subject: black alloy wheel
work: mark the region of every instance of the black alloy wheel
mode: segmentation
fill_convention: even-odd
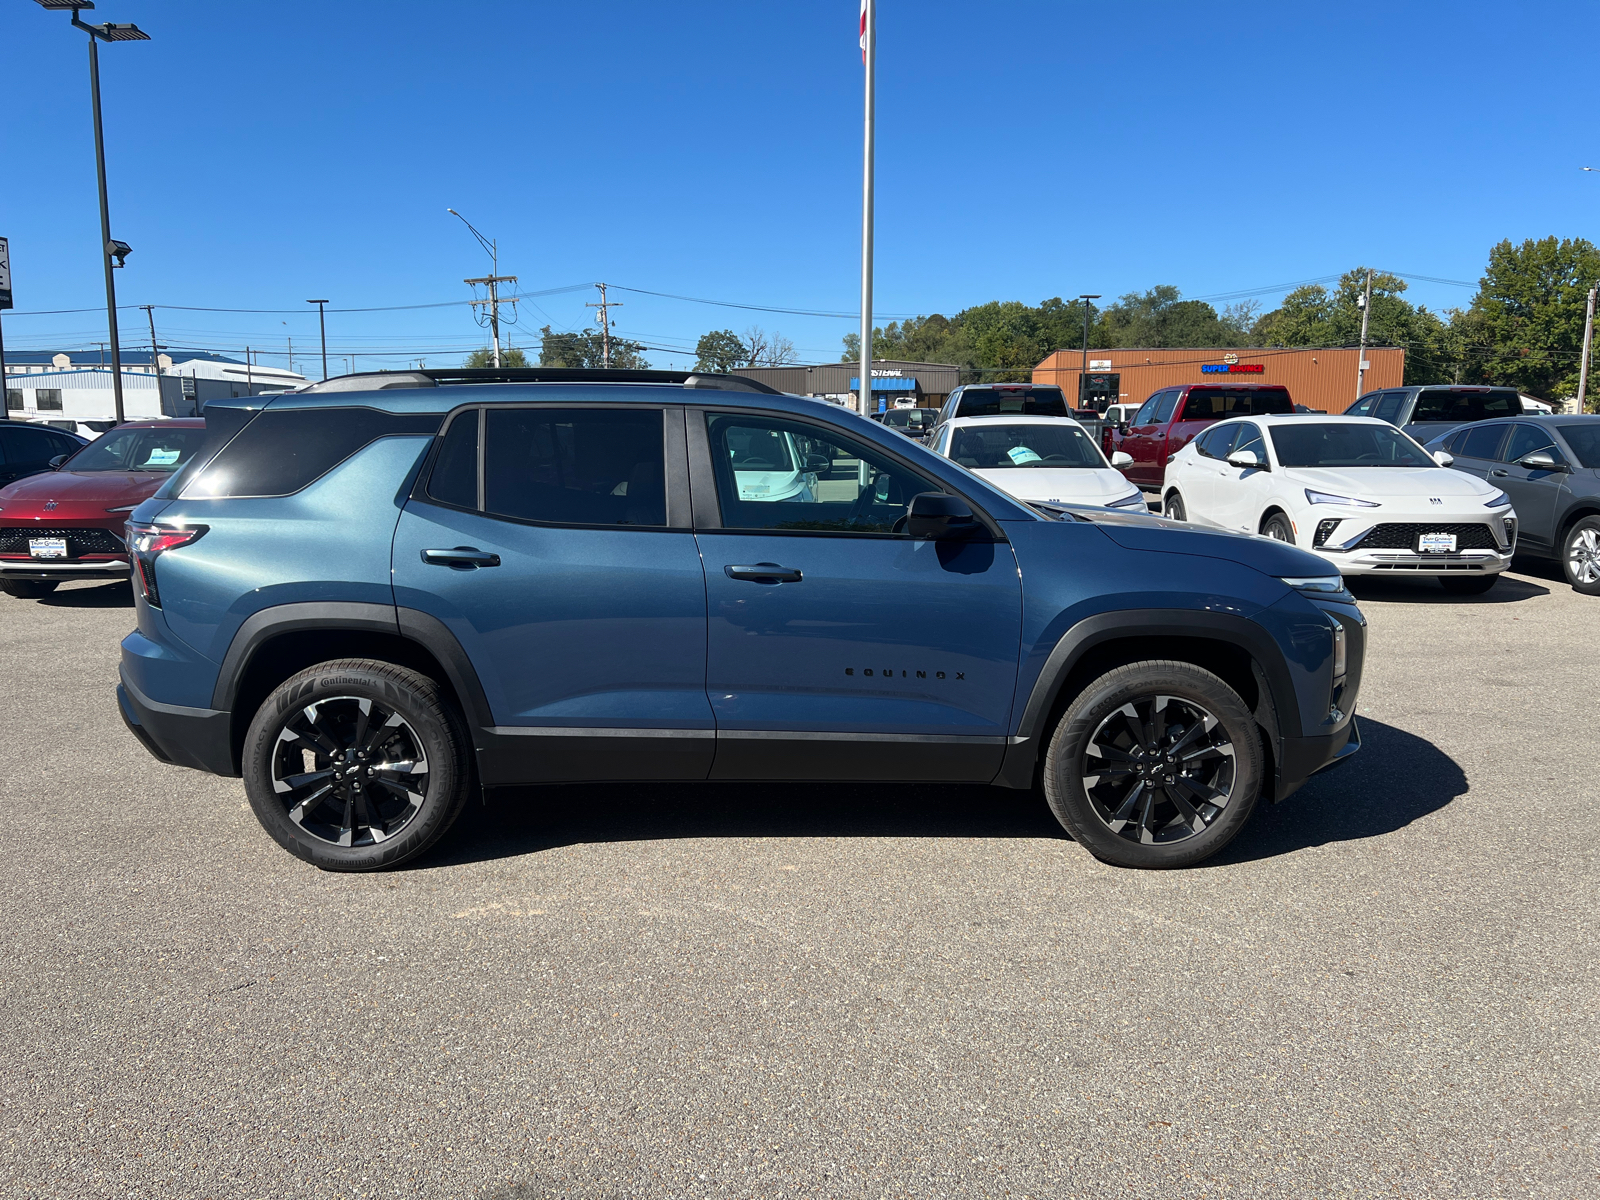
[[[1285,543],[1294,544],[1295,540],[1293,528],[1288,518],[1281,513],[1274,513],[1262,524],[1261,533],[1265,536]]]
[[[1068,706],[1051,739],[1044,772],[1045,795],[1062,826],[1095,856],[1110,863],[1141,868],[1190,866],[1217,852],[1237,834],[1252,813],[1262,785],[1263,765],[1259,730],[1246,703],[1221,678],[1190,663],[1153,660],[1117,668],[1092,683]]]
[[[1561,562],[1566,578],[1575,591],[1585,595],[1600,595],[1600,517],[1586,517],[1574,524],[1564,539]]]
[[[421,852],[446,831],[461,809],[468,791],[470,768],[460,723],[431,679],[403,668],[364,659],[324,663],[296,675],[277,688],[254,716],[246,740],[244,775],[249,800],[263,826],[284,848],[326,870],[366,870],[392,866]]]
[[[1163,502],[1162,515],[1176,521],[1187,521],[1186,509],[1180,493],[1173,491],[1167,495]]]
[[[58,581],[38,580],[0,580],[0,589],[13,597],[21,599],[37,599],[53,593],[59,585]]]
[[[1453,576],[1439,576],[1439,582],[1446,593],[1458,595],[1476,595],[1486,593],[1494,587],[1499,578],[1499,572],[1494,573]]]

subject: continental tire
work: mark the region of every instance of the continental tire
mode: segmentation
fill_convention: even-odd
[[[468,744],[462,724],[434,681],[409,669],[373,660],[343,660],[321,663],[290,678],[271,693],[252,719],[246,736],[242,766],[248,799],[264,829],[287,851],[327,871],[363,871],[390,868],[422,852],[442,836],[458,816],[471,789]]]
[[[1044,793],[1055,816],[1070,835],[1103,862],[1135,868],[1162,869],[1191,866],[1220,851],[1244,827],[1255,807],[1263,782],[1263,759],[1257,726],[1245,702],[1221,678],[1192,664],[1154,659],[1117,668],[1094,680],[1073,699],[1052,732],[1043,772]]]

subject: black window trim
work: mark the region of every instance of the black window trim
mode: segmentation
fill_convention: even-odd
[[[573,401],[570,397],[565,400],[504,402],[478,401],[455,408],[446,415],[414,481],[408,500],[435,507],[474,514],[489,520],[542,528],[589,530],[614,530],[635,533],[691,533],[689,471],[684,433],[684,406],[654,400],[646,402]],[[491,410],[552,409],[570,410],[574,408],[634,411],[653,408],[663,414],[663,476],[667,523],[663,525],[611,524],[545,521],[487,512],[485,472],[487,413]],[[470,509],[433,498],[426,489],[451,424],[468,412],[476,412],[479,423],[477,451],[477,508]]]
[[[729,415],[785,421],[817,428],[823,436],[863,441],[850,432],[811,418],[778,410],[737,407],[696,406],[685,410],[694,533],[792,537],[833,537],[901,541],[913,540],[905,533],[874,533],[861,531],[760,529],[723,526],[716,490],[715,468],[712,459],[706,418],[712,415]],[[998,543],[1009,542],[1001,526],[971,494],[934,476],[932,480],[939,491],[964,499],[990,536],[990,540]],[[905,456],[868,441],[872,449],[917,475],[926,477],[930,474]]]

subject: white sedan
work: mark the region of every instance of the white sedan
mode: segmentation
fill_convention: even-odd
[[[1486,592],[1512,560],[1517,520],[1509,497],[1483,480],[1449,468],[1449,454],[1432,455],[1388,422],[1367,418],[1321,419],[1300,415],[1256,417],[1219,422],[1180,450],[1167,464],[1162,491],[1164,513],[1174,519],[1277,538],[1319,554],[1345,575],[1433,576],[1450,592]]]
[[[1005,416],[956,418],[944,424],[931,447],[1019,499],[1046,503],[1081,504],[1148,512],[1144,496],[1116,467],[1133,463],[1131,457],[1118,451],[1109,462],[1077,420],[1060,417]]]

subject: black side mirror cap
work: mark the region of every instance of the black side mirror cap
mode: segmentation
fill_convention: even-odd
[[[967,538],[983,533],[984,528],[965,501],[956,496],[940,492],[925,492],[913,497],[906,509],[906,531],[912,538],[923,539]]]
[[[61,454],[53,457],[49,460],[48,464],[51,469],[59,469],[66,460],[67,455]]]
[[[825,455],[812,453],[804,456],[804,470],[809,473],[817,473],[832,469],[832,461]]]

